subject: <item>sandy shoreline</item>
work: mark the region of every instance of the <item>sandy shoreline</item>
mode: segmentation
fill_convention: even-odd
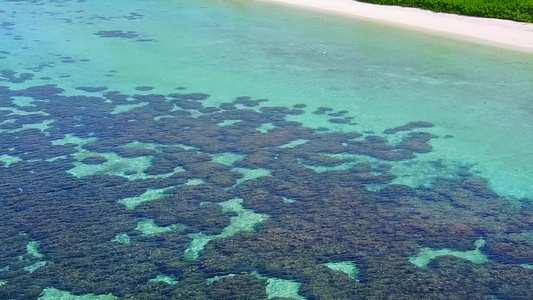
[[[262,1],[283,4],[293,6],[368,20],[414,29],[426,31],[458,39],[527,52],[533,53],[533,24],[504,20],[472,17],[441,13],[437,13],[414,8],[378,5],[358,2],[351,0],[258,0]]]

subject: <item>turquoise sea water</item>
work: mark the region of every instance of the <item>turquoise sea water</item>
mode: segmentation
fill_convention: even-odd
[[[371,23],[267,4],[244,1],[40,1],[0,1],[0,166],[0,299],[56,299],[79,296],[83,299],[282,299],[463,299],[465,295],[477,299],[527,299],[532,292],[533,238],[533,55],[457,41]]]

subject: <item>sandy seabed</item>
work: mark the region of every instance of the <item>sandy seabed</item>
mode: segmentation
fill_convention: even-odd
[[[533,24],[505,20],[465,16],[443,13],[438,13],[415,8],[371,4],[348,0],[260,0],[299,7],[374,21],[445,35],[449,37],[481,43],[533,53]]]

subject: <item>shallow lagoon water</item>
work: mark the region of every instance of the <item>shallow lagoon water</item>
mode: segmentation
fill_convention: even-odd
[[[533,169],[532,132],[533,56],[378,25],[267,4],[238,1],[116,1],[110,2],[36,1],[1,1],[0,157],[3,182],[0,194],[0,299],[54,299],[58,297],[159,299],[381,299],[393,297],[460,299],[466,294],[477,299],[526,299],[532,292]]]

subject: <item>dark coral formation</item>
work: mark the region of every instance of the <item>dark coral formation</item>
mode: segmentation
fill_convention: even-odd
[[[147,86],[138,86],[140,87],[136,87],[135,90],[142,91],[148,91],[153,90],[153,87]]]
[[[32,80],[34,76],[34,74],[30,73],[22,73],[18,75],[17,74],[17,73],[11,70],[1,70],[0,73],[0,77],[4,78],[0,79],[0,83],[2,81],[6,81],[12,83],[23,83],[27,81]]]
[[[108,294],[138,299],[266,299],[266,278],[276,277],[301,283],[299,294],[308,299],[487,299],[491,295],[504,299],[527,299],[533,285],[532,271],[519,265],[532,263],[532,246],[528,236],[533,228],[533,208],[529,201],[516,206],[491,191],[485,181],[464,170],[454,179],[437,179],[431,187],[414,188],[394,183],[393,164],[432,151],[430,140],[438,137],[420,129],[431,127],[430,123],[416,122],[386,130],[385,134],[402,133],[403,140],[393,144],[383,136],[362,132],[331,132],[326,129],[312,129],[288,120],[287,116],[305,114],[305,105],[271,107],[266,100],[241,97],[215,107],[206,105],[209,95],[202,93],[188,93],[133,95],[101,88],[79,88],[92,95],[66,95],[60,86],[46,85],[26,88],[0,87],[1,106],[12,106],[13,96],[31,97],[36,105],[17,108],[28,113],[2,125],[0,154],[21,159],[1,169],[0,208],[0,279],[6,282],[0,289],[1,299],[36,299],[45,287],[51,286],[77,294]],[[243,208],[270,216],[252,231],[237,232],[234,236],[212,240],[194,261],[182,257],[194,234],[219,235],[230,225],[237,213],[221,209],[220,203],[235,198],[243,199]],[[490,258],[485,264],[476,264],[453,257],[439,257],[421,269],[408,261],[422,247],[470,251],[480,237],[487,241],[482,250]],[[69,173],[76,164],[88,167],[111,163],[104,154],[111,153],[129,159],[150,157],[151,165],[144,169],[129,169],[122,174],[111,166],[106,170],[78,178]],[[149,189],[165,189],[160,199],[141,203],[129,211],[118,200],[141,195]],[[139,220],[153,219],[157,226],[185,225],[184,229],[144,236],[137,228]],[[325,267],[324,263],[353,261],[361,271],[357,280]],[[354,121],[344,111],[334,112],[330,107],[321,107],[315,112],[327,119]],[[246,181],[242,170],[267,169],[271,175]],[[242,156],[231,165],[212,158],[228,152]],[[173,276],[180,282],[176,285],[148,281],[160,275]],[[92,140],[82,145],[75,143],[57,144],[66,135]],[[48,120],[53,121],[47,129],[19,130],[26,124],[34,124]],[[38,240],[41,258],[27,254],[26,244]],[[116,105],[148,103],[119,114],[113,114]],[[364,160],[349,161],[335,154],[369,157],[380,162],[374,164]],[[74,154],[81,149],[91,153],[79,162]],[[116,242],[116,236],[127,233],[131,243]],[[0,122],[12,118],[7,111],[0,111]],[[257,129],[266,124],[275,125],[267,133]],[[30,272],[27,267],[46,261],[44,265]],[[236,273],[210,283],[207,279]],[[150,91],[151,87],[139,86],[137,91]],[[279,147],[301,140],[295,147]],[[199,185],[185,185],[190,180],[198,180]],[[310,167],[326,168],[324,173]],[[253,276],[255,271],[265,277]]]
[[[420,121],[418,122],[410,122],[404,125],[384,130],[383,133],[388,134],[394,134],[398,132],[409,131],[420,128],[430,128],[434,126],[434,125],[428,122],[424,122]]]
[[[94,34],[105,38],[114,38],[133,39],[137,38],[141,35],[140,34],[134,31],[125,31],[127,32],[120,30],[111,30],[109,31],[98,31],[98,32]]]
[[[75,89],[82,91],[93,93],[101,92],[107,90],[107,88],[105,87],[78,87]]]
[[[103,38],[114,38],[132,40],[138,42],[150,42],[155,40],[148,38],[144,38],[143,35],[138,32],[134,31],[112,30],[106,30],[104,31],[99,31],[95,33],[94,34]]]

